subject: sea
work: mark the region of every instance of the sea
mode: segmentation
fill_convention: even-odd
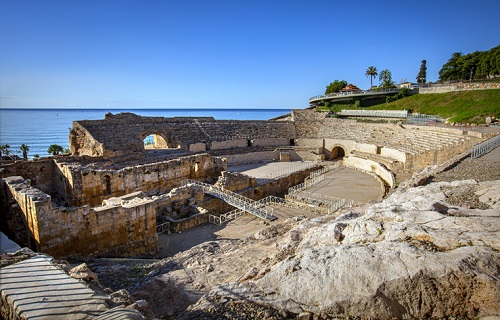
[[[101,120],[109,111],[113,114],[124,112],[131,112],[141,116],[164,117],[213,117],[217,120],[266,120],[290,113],[292,109],[35,109],[16,109],[0,108],[0,145],[9,144],[10,154],[22,157],[22,153],[20,149],[21,144],[25,144],[29,147],[28,158],[49,156],[47,150],[51,144],[61,145],[64,149],[69,148],[69,134],[73,121],[82,120]]]

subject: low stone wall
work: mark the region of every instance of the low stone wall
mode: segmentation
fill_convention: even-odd
[[[449,85],[451,86],[443,86],[424,88],[419,88],[418,91],[419,94],[426,94],[439,93],[443,93],[455,91],[457,90],[457,86],[453,85]]]
[[[243,148],[248,147],[248,140],[246,139],[233,139],[235,140],[216,141],[212,141],[210,144],[210,150],[219,150],[226,149],[239,148]]]
[[[382,147],[380,151],[380,155],[388,158],[393,159],[402,163],[406,163],[406,153],[395,149],[384,147]]]
[[[226,155],[222,156],[226,159],[228,165],[248,164],[252,163],[271,162],[277,161],[279,158],[279,153],[274,151],[263,151],[259,152],[254,152],[250,153]]]
[[[350,156],[343,159],[343,163],[346,167],[350,167],[354,168],[368,172],[374,173],[376,175],[381,179],[392,189],[395,185],[395,178],[393,174],[388,170],[378,163],[374,161],[366,159],[362,159],[354,156]]]
[[[273,138],[275,139],[255,139],[251,140],[251,145],[257,147],[272,147],[289,146],[290,144],[290,139],[288,138],[283,138],[279,139]]]
[[[472,83],[464,82],[462,83],[457,83],[452,85],[444,86],[435,86],[427,88],[419,88],[418,93],[422,94],[439,93],[443,93],[455,91],[475,90],[496,89],[500,89],[500,83],[496,82],[486,83]]]
[[[184,219],[175,220],[173,219],[168,219],[168,220],[170,224],[169,230],[172,232],[180,232],[197,226],[208,222],[209,213],[205,212],[204,213],[200,213]]]

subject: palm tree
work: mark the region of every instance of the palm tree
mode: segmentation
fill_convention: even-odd
[[[20,149],[21,150],[23,154],[23,158],[25,159],[29,158],[28,157],[29,146],[25,144],[21,144]]]
[[[9,144],[5,144],[1,146],[0,147],[1,152],[7,156],[10,154],[10,146]]]
[[[370,89],[373,85],[372,82],[373,78],[375,78],[378,74],[376,67],[372,66],[371,66],[367,68],[365,75],[368,77],[370,77]]]
[[[392,84],[392,73],[387,69],[385,69],[381,71],[379,75],[379,80],[381,84],[384,88],[390,87]]]
[[[449,60],[455,61],[459,59],[459,58],[463,56],[463,53],[461,52],[455,52],[452,54],[452,58]]]
[[[48,153],[53,155],[57,155],[64,151],[63,147],[59,145],[55,144],[51,144],[53,145],[50,145],[47,151]]]

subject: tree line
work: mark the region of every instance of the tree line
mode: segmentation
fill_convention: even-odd
[[[439,82],[452,81],[457,81],[487,80],[492,79],[500,76],[500,45],[486,51],[478,51],[468,54],[464,54],[461,52],[454,52],[448,61],[442,67],[439,72]],[[365,76],[370,77],[370,88],[373,88],[373,81],[378,75],[379,83],[379,88],[387,88],[394,87],[395,83],[392,79],[392,72],[388,69],[384,69],[379,72],[375,66],[370,66],[366,69]],[[347,85],[347,81],[343,80],[335,80],[326,87],[325,94],[335,93],[338,92]],[[416,82],[424,85],[427,81],[427,71],[426,60],[422,60],[420,69],[416,77]]]
[[[472,53],[464,55],[462,52],[454,52],[451,57],[443,66],[439,72],[439,81],[462,80],[471,81],[475,79],[477,80],[482,79],[491,79],[500,75],[500,45],[486,51],[476,51]]]
[[[48,153],[54,155],[58,155],[62,153],[66,153],[70,151],[69,150],[65,150],[62,146],[55,144],[53,144],[48,147],[47,152]],[[10,156],[11,152],[11,148],[9,144],[5,144],[0,146],[0,156]],[[24,159],[28,159],[29,147],[29,146],[25,144],[21,144],[20,148],[19,149],[22,153]],[[35,153],[34,157],[37,158],[40,156],[36,154]]]
[[[373,87],[373,81],[378,75],[379,83],[379,88],[385,88],[383,89],[394,87],[395,83],[392,79],[392,72],[388,69],[384,69],[379,73],[375,66],[370,66],[366,69],[365,76],[370,77],[370,89],[374,88]],[[336,80],[332,82],[326,87],[325,94],[329,94],[338,92],[348,84],[346,80]],[[417,75],[416,78],[417,83],[421,83],[422,84],[426,83],[427,77],[427,71],[426,60],[421,60],[421,66]]]

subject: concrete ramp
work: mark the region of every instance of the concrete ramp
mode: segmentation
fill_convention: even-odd
[[[47,319],[55,320],[60,319],[91,319],[109,310],[104,296],[98,296],[82,282],[69,276],[62,270],[52,264],[50,258],[46,256],[36,256],[31,258],[0,269],[0,291],[2,312],[9,310],[9,318],[32,319],[42,320]]]

